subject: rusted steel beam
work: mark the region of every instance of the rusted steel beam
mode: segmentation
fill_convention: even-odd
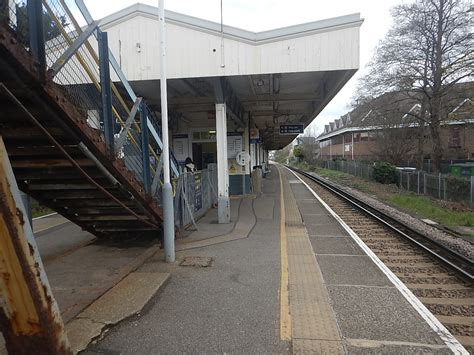
[[[61,167],[73,167],[70,161],[66,159],[46,159],[44,160],[38,159],[36,160],[16,160],[12,161],[13,168],[40,168]],[[95,166],[94,162],[88,159],[76,159],[76,162],[81,166]]]
[[[30,225],[25,218],[26,214],[20,199],[20,195],[7,154],[3,141],[0,136],[0,301],[0,329],[5,339],[8,352],[12,354],[72,354],[65,333],[59,310],[51,291]]]

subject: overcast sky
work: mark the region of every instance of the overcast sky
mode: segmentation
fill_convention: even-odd
[[[364,20],[361,30],[361,69],[348,83],[314,121],[312,125],[316,131],[321,132],[325,124],[339,117],[347,112],[349,103],[354,90],[357,77],[361,74],[366,63],[372,56],[373,48],[384,36],[391,24],[391,19],[389,11],[391,7],[410,0],[285,0],[223,0],[223,14],[224,24],[252,31],[260,31],[354,13],[360,13]],[[170,10],[220,23],[220,0],[165,0],[165,8]],[[84,0],[87,6],[96,20],[137,2],[133,0],[116,0],[112,1]],[[157,6],[159,0],[140,0],[140,2]]]

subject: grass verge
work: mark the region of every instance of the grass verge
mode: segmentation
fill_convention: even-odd
[[[455,211],[440,206],[431,199],[427,197],[403,194],[395,195],[389,198],[388,202],[395,206],[416,214],[422,217],[431,219],[443,225],[451,227],[459,226],[474,227],[474,212],[459,211]]]

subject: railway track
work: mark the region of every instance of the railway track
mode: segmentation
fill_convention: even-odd
[[[323,179],[316,177],[298,169],[288,167],[299,175],[344,221],[364,242],[393,273],[399,278],[458,340],[470,353],[474,353],[474,272],[473,261],[420,233],[384,214]]]

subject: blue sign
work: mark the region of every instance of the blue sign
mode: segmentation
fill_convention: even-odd
[[[304,133],[304,125],[302,124],[290,124],[286,125],[280,125],[280,135],[293,135],[297,134]]]
[[[263,142],[263,141],[262,137],[258,137],[260,138],[256,138],[250,139],[250,144],[262,144]]]

